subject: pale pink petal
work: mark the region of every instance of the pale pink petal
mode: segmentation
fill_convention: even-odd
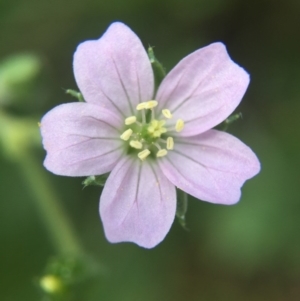
[[[175,67],[166,77],[159,88],[156,98],[159,102],[158,110],[168,108],[173,114],[173,118],[168,124],[173,126],[178,118],[185,120],[185,129],[179,134],[182,136],[190,136],[202,133],[220,123],[231,114],[240,102],[246,90],[249,83],[249,75],[240,67],[231,60],[226,50],[225,46],[221,43],[215,43],[200,49],[181,60]]]
[[[47,113],[43,118],[41,122],[41,132],[43,139],[43,144],[47,154],[44,163],[45,167],[50,171],[56,174],[70,176],[86,176],[103,174],[111,170],[122,153],[122,141],[119,137],[121,133],[117,130],[121,127],[122,122],[119,117],[108,111],[96,105],[85,103],[70,103],[58,106]]]
[[[98,104],[124,117],[127,117],[134,114],[136,105],[141,101],[147,101],[153,97],[154,82],[152,68],[146,52],[140,40],[131,29],[122,23],[116,22],[111,25],[99,40],[93,40],[84,42],[79,45],[74,55],[74,72],[77,84],[84,97],[87,102]]]
[[[176,203],[176,193],[174,185],[169,182],[152,160],[148,160],[141,162],[134,158],[127,157],[118,162],[118,163],[111,173],[103,190],[100,201],[100,213],[107,239],[112,243],[127,241],[133,242],[145,248],[152,248],[162,241],[168,232],[175,217]]]
[[[260,169],[260,164],[257,158],[250,148],[233,136],[227,133],[214,130],[211,130],[197,136],[176,139],[174,150],[168,152],[168,155],[160,160],[160,166],[166,176],[173,184],[195,197],[208,202],[224,204],[235,204],[239,199],[241,194],[240,189],[246,180],[256,175]]]

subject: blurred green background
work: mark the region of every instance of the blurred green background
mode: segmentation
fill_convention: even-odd
[[[130,301],[137,300],[246,301],[250,300],[295,301],[300,299],[300,200],[299,195],[300,139],[300,0],[164,0],[110,0],[52,0],[0,0],[0,104],[1,108],[0,121],[0,239],[0,301],[27,300],[49,300],[38,287],[38,279],[43,275],[48,259],[57,254],[43,216],[37,206],[37,196],[32,190],[29,165],[31,157],[49,183],[67,213],[84,248],[101,267],[99,273],[72,286],[71,300],[115,300]],[[214,205],[190,199],[187,217],[188,232],[182,229],[177,221],[164,241],[154,249],[146,250],[129,243],[112,245],[106,241],[98,214],[98,204],[101,187],[82,188],[82,179],[55,176],[42,169],[42,162],[45,154],[36,138],[37,124],[43,114],[56,105],[75,100],[64,93],[64,88],[76,88],[72,70],[72,56],[78,44],[83,41],[100,37],[110,23],[117,20],[123,21],[134,30],[146,46],[155,46],[155,54],[168,70],[187,54],[212,42],[221,41],[225,43],[232,58],[250,73],[252,81],[242,103],[237,110],[242,112],[243,118],[232,125],[229,131],[253,148],[260,159],[263,168],[259,175],[245,184],[241,200],[237,205],[228,207]]]

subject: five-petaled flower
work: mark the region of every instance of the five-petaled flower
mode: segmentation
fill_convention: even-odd
[[[69,176],[83,176],[98,175],[111,172],[104,187],[100,200],[100,213],[107,239],[111,242],[131,241],[145,248],[152,248],[162,241],[168,232],[174,219],[176,210],[176,186],[191,195],[204,201],[221,204],[235,204],[240,198],[240,189],[244,182],[258,173],[260,169],[259,161],[251,149],[230,134],[212,129],[230,115],[241,101],[249,82],[249,75],[229,58],[223,43],[215,43],[194,52],[183,59],[165,78],[154,96],[154,78],[151,64],[139,38],[124,24],[117,22],[112,24],[99,40],[87,41],[79,45],[74,56],[74,71],[76,82],[86,101],[59,105],[46,114],[41,121],[41,131],[47,155],[44,164],[47,169],[55,174]]]

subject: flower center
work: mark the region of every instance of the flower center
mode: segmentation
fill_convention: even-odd
[[[127,127],[120,137],[128,146],[128,152],[136,152],[139,159],[143,161],[150,155],[157,157],[157,158],[166,156],[169,150],[174,150],[174,141],[173,137],[166,133],[174,131],[181,132],[184,127],[184,122],[182,119],[178,119],[174,127],[167,127],[166,124],[172,117],[170,110],[166,109],[162,110],[163,119],[156,119],[154,109],[159,103],[155,100],[148,100],[150,101],[139,103],[136,108],[138,115],[127,117],[124,122]]]

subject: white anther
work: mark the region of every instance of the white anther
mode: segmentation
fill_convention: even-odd
[[[144,160],[149,156],[151,152],[147,149],[144,150],[138,153],[138,158],[143,161]]]
[[[178,119],[176,123],[175,128],[176,132],[181,132],[183,130],[184,126],[184,121],[182,119]]]
[[[121,139],[125,141],[129,140],[129,139],[131,136],[133,132],[131,129],[127,129],[120,137]]]
[[[135,140],[131,140],[133,141],[130,141],[129,145],[134,148],[137,149],[142,149],[143,146],[141,142]]]
[[[137,119],[136,116],[131,116],[125,119],[125,125],[130,125],[136,122]]]
[[[172,137],[168,137],[167,140],[167,149],[169,150],[173,150],[174,148],[174,141]]]
[[[162,110],[162,114],[163,114],[165,118],[170,119],[172,118],[172,114],[171,114],[170,110],[166,109],[164,109]]]
[[[158,104],[159,103],[155,100],[151,100],[147,102],[146,103],[146,109],[151,109],[157,106]]]
[[[162,149],[157,152],[156,157],[161,157],[166,156],[168,152],[167,151],[166,149]]]
[[[136,107],[136,108],[138,111],[141,110],[145,109],[147,104],[146,102],[141,102],[143,103],[139,103]]]

